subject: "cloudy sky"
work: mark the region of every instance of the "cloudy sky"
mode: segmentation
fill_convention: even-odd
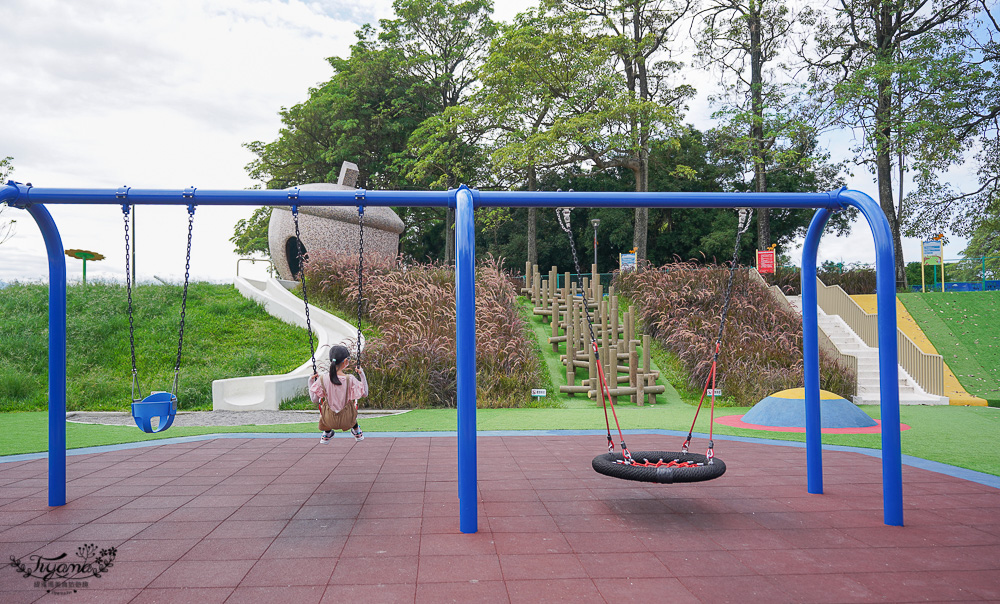
[[[358,26],[391,16],[391,0],[66,0],[3,0],[0,4],[0,57],[5,89],[0,98],[0,157],[14,157],[14,179],[41,187],[108,188],[116,187],[242,189],[255,185],[243,168],[253,157],[240,145],[254,140],[274,141],[280,128],[279,109],[305,101],[309,88],[327,80],[333,73],[324,58],[347,55]],[[120,206],[50,206],[65,248],[81,248],[105,254],[106,260],[88,265],[88,278],[124,279],[123,221]],[[185,207],[137,208],[138,278],[179,281],[183,274],[186,222]],[[238,260],[229,241],[236,221],[251,214],[249,208],[200,207],[196,214],[191,272],[194,280],[231,281]],[[32,218],[23,211],[6,208],[0,219],[17,219],[15,236],[0,246],[0,281],[47,279],[44,244]],[[821,260],[873,262],[871,235],[863,224],[848,238],[825,237],[820,249]],[[496,18],[506,20],[534,2],[530,0],[497,1]],[[874,196],[876,187],[864,169],[856,169],[850,186]],[[707,104],[698,101],[687,118],[700,128],[709,127]],[[840,133],[831,138],[834,154],[845,153],[852,134]],[[907,261],[919,260],[919,241],[907,240],[903,247]],[[69,281],[80,280],[81,262],[68,260]],[[946,257],[955,257],[965,245],[955,240],[946,249]],[[244,266],[240,274],[254,273],[254,268]]]

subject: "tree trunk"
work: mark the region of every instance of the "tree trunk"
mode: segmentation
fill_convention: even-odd
[[[527,241],[527,261],[533,266],[538,263],[537,250],[537,234],[536,230],[537,220],[537,208],[531,206],[528,210]],[[529,191],[535,191],[537,186],[537,178],[534,166],[530,166],[528,170],[527,186]]]
[[[877,102],[875,116],[876,126],[879,136],[876,147],[876,170],[878,186],[879,204],[888,221],[892,233],[895,261],[895,279],[897,289],[905,289],[907,285],[901,242],[901,236],[892,189],[892,85],[889,77],[880,77],[877,81]],[[884,2],[879,10],[878,30],[876,34],[877,61],[887,66],[892,59],[895,48],[893,40],[893,16],[891,5]]]
[[[750,11],[749,15],[751,74],[751,102],[752,116],[751,135],[754,170],[754,191],[761,194],[767,190],[764,131],[763,78],[763,64],[761,18],[762,2],[752,0],[749,4]],[[766,250],[771,243],[770,238],[769,209],[763,208],[758,211],[758,240],[757,249]]]
[[[449,206],[446,210],[445,231],[446,229],[445,238],[444,263],[449,266],[454,263],[454,247],[455,243],[454,232],[455,210]]]
[[[648,208],[635,208],[633,244],[637,261],[646,259],[647,253]],[[636,180],[636,192],[648,192],[648,153],[642,149],[640,150],[639,165],[634,171]]]

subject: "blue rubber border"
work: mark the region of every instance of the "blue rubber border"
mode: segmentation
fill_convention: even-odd
[[[317,439],[316,433],[219,433],[192,436],[156,439],[132,443],[69,449],[66,455],[73,456],[137,449],[162,445],[190,443],[219,439]],[[955,466],[903,454],[902,461],[905,465],[966,480],[994,488],[1000,489],[1000,477]],[[479,430],[478,437],[527,436],[605,436],[607,431],[593,430],[515,430],[489,431]],[[731,441],[806,449],[806,442],[714,434],[714,439],[718,441]],[[365,438],[412,438],[457,437],[457,431],[428,431],[424,432],[365,432]],[[881,450],[837,445],[823,445],[823,450],[858,453],[879,459],[883,456]],[[688,434],[680,431],[657,429],[623,430],[623,434],[635,435],[646,434],[685,438]],[[48,453],[33,453],[0,457],[0,464],[48,458]],[[707,439],[707,434],[694,433],[697,438]]]

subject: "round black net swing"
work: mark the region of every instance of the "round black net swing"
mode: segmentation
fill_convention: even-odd
[[[627,448],[607,385],[605,381],[585,291],[583,291],[583,307],[590,332],[591,342],[597,362],[601,399],[605,414],[607,430],[608,452],[595,457],[592,462],[593,469],[601,474],[626,480],[664,484],[699,482],[718,478],[726,472],[726,464],[714,455],[713,425],[717,363],[732,293],[741,237],[750,225],[750,210],[740,209],[735,247],[721,319],[710,371],[687,437],[679,452],[657,451],[639,451],[632,454]],[[709,447],[705,455],[688,452],[697,418],[706,397],[710,395]],[[580,275],[580,268],[573,239],[570,218],[570,208],[557,208],[556,213],[560,226],[568,236],[576,272]],[[609,406],[620,438],[621,452],[616,454],[607,411]]]
[[[726,472],[726,466],[722,460],[715,458],[710,459],[704,454],[656,451],[638,451],[630,453],[631,462],[627,464],[623,453],[609,452],[595,457],[592,462],[593,469],[602,474],[627,480],[665,484],[696,482],[717,478]]]

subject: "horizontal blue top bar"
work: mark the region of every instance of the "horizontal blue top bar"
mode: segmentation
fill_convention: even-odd
[[[9,183],[0,188],[0,200],[19,207],[35,204],[222,205],[264,206],[269,205],[330,206],[382,206],[455,207],[455,199],[459,189],[444,191],[367,191],[362,189],[338,191],[305,189],[231,190],[198,189],[194,188],[169,190],[120,188],[116,190],[29,187],[18,183]],[[476,207],[612,207],[633,208],[638,207],[665,208],[682,207],[705,208],[819,208],[842,209],[845,205],[839,198],[845,189],[823,193],[743,193],[619,192],[481,191],[470,189]]]

